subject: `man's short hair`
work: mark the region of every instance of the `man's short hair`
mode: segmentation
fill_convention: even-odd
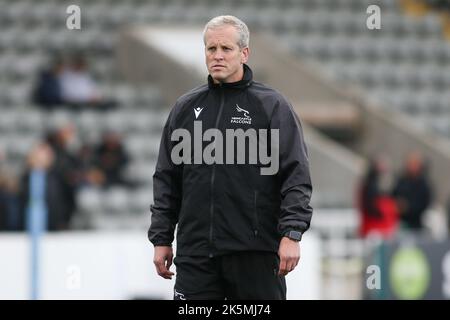
[[[208,29],[212,29],[229,25],[233,26],[237,31],[239,36],[237,45],[242,49],[249,46],[249,30],[246,24],[242,21],[236,17],[231,15],[221,15],[223,16],[218,16],[211,19],[205,26],[203,33],[203,38],[205,43],[205,35]]]

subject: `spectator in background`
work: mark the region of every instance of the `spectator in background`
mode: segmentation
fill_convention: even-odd
[[[64,65],[63,61],[61,57],[55,57],[50,68],[42,71],[38,77],[38,80],[33,92],[33,102],[45,109],[51,109],[63,103],[61,87],[60,80],[59,78],[64,69]]]
[[[111,101],[106,101],[102,96],[96,83],[88,71],[86,60],[82,55],[76,55],[70,65],[70,67],[65,69],[60,76],[60,81],[63,101],[75,109],[81,109],[85,107],[91,107],[95,109],[105,110],[114,107],[115,103]]]
[[[432,191],[426,175],[426,170],[423,158],[421,154],[417,152],[413,152],[408,155],[405,166],[404,173],[399,177],[393,192],[393,196],[396,198],[400,213],[402,224],[405,228],[414,231],[419,231],[423,229],[423,214],[430,204],[432,199]]]
[[[101,110],[106,110],[116,107],[116,102],[112,100],[108,100],[103,97],[98,86],[88,70],[86,60],[82,54],[74,55],[69,65],[66,65],[64,56],[56,56],[53,60],[50,68],[46,69],[39,74],[37,83],[32,93],[32,98],[33,102],[48,110],[58,106],[65,106],[75,110],[79,110],[86,108]]]
[[[376,233],[386,238],[393,236],[397,228],[398,216],[398,210],[394,199],[390,196],[384,183],[388,174],[388,163],[386,159],[379,156],[370,161],[366,176],[363,181],[359,190],[358,201],[358,205],[361,215],[360,235],[363,237]]]
[[[84,143],[78,152],[78,159],[80,163],[80,169],[82,172],[82,176],[81,187],[88,186],[100,186],[104,185],[105,181],[105,175],[99,167],[98,161],[92,146]]]
[[[66,124],[54,132],[49,134],[47,137],[47,141],[51,148],[54,154],[54,160],[53,169],[58,177],[60,184],[61,191],[60,192],[61,199],[65,204],[63,208],[66,221],[70,221],[76,210],[76,192],[81,180],[82,174],[80,170],[80,164],[78,160],[71,150],[72,143],[74,142],[75,136],[75,127],[71,124]]]
[[[89,104],[98,102],[101,98],[100,93],[95,82],[89,74],[87,70],[87,65],[83,56],[80,55],[75,57],[69,67],[65,69],[60,76],[62,91],[62,96],[65,102],[72,104]]]
[[[20,229],[20,212],[18,194],[18,183],[17,178],[7,173],[7,169],[3,165],[6,159],[5,153],[0,149],[0,231],[14,231]]]
[[[450,237],[450,197],[449,197],[447,202],[447,206],[446,211],[447,215],[446,220],[447,218],[447,229],[449,237]]]
[[[49,144],[45,143],[41,143],[32,149],[28,157],[28,166],[26,171],[22,178],[21,198],[22,220],[22,229],[25,228],[27,212],[30,204],[30,179],[32,171],[43,171],[45,178],[45,190],[44,195],[47,212],[47,230],[54,231],[65,230],[69,228],[69,216],[67,213],[71,206],[66,200],[64,185],[61,175],[57,171],[55,165],[55,154]]]
[[[96,151],[99,167],[102,171],[105,177],[105,186],[111,186],[117,184],[129,185],[129,183],[124,179],[123,172],[129,161],[129,158],[122,144],[120,136],[114,132],[108,132],[103,135],[102,140]]]
[[[0,231],[4,230],[6,229],[7,219],[7,215],[5,205],[5,201],[3,196],[4,190],[4,178],[3,167],[3,163],[5,159],[5,156],[2,149],[0,147]]]
[[[3,178],[0,174],[0,231],[3,231],[8,229],[7,224],[7,217],[8,215],[6,206],[6,202],[4,198],[4,193],[3,180],[2,182]]]
[[[20,225],[21,221],[18,193],[19,192],[18,185],[18,181],[13,177],[7,175],[0,172],[0,231],[15,231],[20,229]]]

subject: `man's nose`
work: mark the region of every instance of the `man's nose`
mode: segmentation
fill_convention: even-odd
[[[222,54],[221,50],[217,50],[214,54],[213,58],[216,60],[222,60],[223,58],[223,52]]]

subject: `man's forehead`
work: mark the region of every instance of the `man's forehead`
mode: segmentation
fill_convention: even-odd
[[[219,43],[224,44],[224,43],[233,44],[237,44],[238,40],[238,34],[236,29],[232,26],[225,26],[221,27],[213,28],[207,30],[205,34],[205,40],[206,44],[215,44]]]

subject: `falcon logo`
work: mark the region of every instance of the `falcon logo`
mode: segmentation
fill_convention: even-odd
[[[177,292],[174,288],[174,300],[186,300],[186,299],[183,293]]]
[[[249,115],[249,111],[246,110],[238,106],[240,105],[236,104],[236,109],[239,113],[243,113],[243,116],[245,117],[232,117],[230,123],[245,124],[251,124],[251,118]]]
[[[239,112],[244,112],[244,117],[248,119],[251,119],[248,114],[250,113],[247,110],[240,108],[238,104],[236,104],[236,110]]]
[[[195,109],[194,107],[195,118],[197,119],[203,109],[204,108],[197,107]]]

